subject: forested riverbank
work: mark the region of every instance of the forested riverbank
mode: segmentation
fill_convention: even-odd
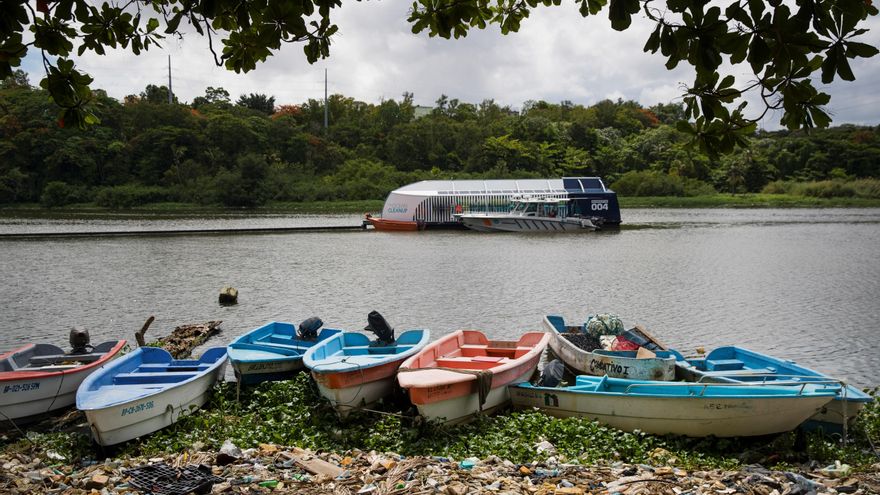
[[[329,128],[323,128],[324,103],[313,99],[297,104],[277,105],[273,97],[262,94],[241,95],[235,102],[223,88],[209,88],[191,103],[167,102],[167,89],[149,85],[143,92],[118,101],[97,90],[93,102],[100,124],[85,130],[65,128],[45,91],[31,86],[22,73],[1,83],[0,94],[0,204],[35,204],[47,207],[82,204],[117,210],[153,204],[300,209],[302,203],[320,205],[311,211],[331,212],[338,201],[381,200],[393,188],[418,180],[453,178],[459,179],[556,177],[567,175],[601,175],[624,199],[660,196],[673,200],[634,200],[628,205],[699,206],[871,206],[880,196],[880,132],[876,127],[842,126],[809,132],[759,132],[751,138],[751,148],[714,158],[688,146],[688,136],[676,130],[674,123],[684,116],[681,104],[666,104],[644,107],[635,101],[603,101],[591,106],[528,100],[519,111],[487,99],[475,104],[441,96],[431,108],[415,106],[412,93],[374,105],[336,94],[328,99]]]

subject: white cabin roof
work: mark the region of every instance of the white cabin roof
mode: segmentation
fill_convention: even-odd
[[[444,195],[479,194],[518,194],[541,193],[565,193],[562,179],[522,179],[518,180],[431,180],[418,182],[404,186],[393,191],[394,194],[399,194],[423,196]]]

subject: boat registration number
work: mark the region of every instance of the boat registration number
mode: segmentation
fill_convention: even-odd
[[[131,406],[122,408],[121,416],[131,415],[139,412],[151,409],[155,406],[152,400],[147,402],[141,403]]]
[[[603,210],[607,210],[609,209],[609,205],[607,200],[593,200],[591,203],[591,210],[596,211]]]
[[[39,389],[40,383],[38,382],[31,383],[18,384],[10,385],[6,385],[3,389],[3,393],[13,393],[18,392],[35,390]]]

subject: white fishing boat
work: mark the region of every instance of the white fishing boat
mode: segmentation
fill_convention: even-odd
[[[511,202],[513,206],[509,212],[489,212],[459,213],[454,215],[463,225],[472,230],[487,232],[557,232],[592,231],[599,228],[599,218],[569,214],[568,199],[560,198],[538,198],[526,196],[512,198]]]
[[[118,444],[156,431],[172,424],[201,406],[207,401],[211,388],[223,375],[227,358],[226,347],[209,348],[199,359],[174,360],[168,352],[161,348],[141,347],[88,377],[82,384],[76,396],[77,408],[85,412],[95,441],[102,446]]]
[[[643,327],[638,326],[624,333],[635,337],[652,351],[645,358],[634,351],[613,351],[600,349],[599,340],[591,337],[585,330],[583,325],[568,325],[563,317],[558,315],[546,315],[543,320],[545,331],[551,335],[549,343],[551,351],[575,374],[583,374],[641,380],[652,380],[669,381],[675,379],[676,364],[677,356],[653,339]]]
[[[57,346],[49,344],[30,344],[0,355],[0,420],[29,421],[56,410],[71,406],[74,402],[77,389],[86,377],[97,370],[120,354],[125,345],[125,340],[108,341],[88,349],[87,339],[84,346],[71,352],[66,352]]]
[[[526,383],[509,387],[512,403],[517,408],[535,407],[547,414],[558,417],[585,417],[625,431],[639,430],[651,434],[671,434],[698,437],[712,436],[725,437],[758,436],[779,433],[792,430],[816,413],[839,394],[840,388],[803,383],[798,385],[708,384],[628,380],[584,375],[577,377],[575,387],[539,387]]]

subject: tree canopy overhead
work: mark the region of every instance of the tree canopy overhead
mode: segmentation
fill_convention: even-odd
[[[848,81],[856,79],[848,59],[874,57],[878,48],[858,41],[868,16],[878,14],[871,0],[723,0],[710,3],[703,0],[573,0],[584,18],[607,10],[611,26],[617,30],[629,29],[633,15],[645,15],[655,26],[642,49],[663,56],[669,70],[684,62],[694,68],[695,78],[685,94],[686,120],[677,125],[707,152],[730,151],[755,130],[756,123],[769,109],[782,109],[781,123],[791,129],[828,126],[831,117],[822,109],[831,99],[815,87],[813,80],[818,74],[825,85],[838,78]],[[185,29],[205,36],[216,63],[236,72],[249,72],[285,43],[300,43],[309,62],[329,56],[331,37],[338,31],[331,19],[332,10],[342,5],[341,0],[132,0],[93,2],[82,0],[37,0],[34,6],[25,0],[6,0],[0,4],[0,79],[10,76],[30,49],[38,49],[47,74],[41,83],[61,108],[60,123],[81,126],[97,121],[88,111],[91,77],[75,68],[73,59],[89,51],[102,55],[107,48],[125,48],[136,54],[158,43],[164,36],[182,36]],[[449,38],[466,36],[470,29],[496,24],[504,34],[516,32],[536,8],[561,5],[562,0],[415,0],[408,19],[414,32]],[[749,115],[745,111],[745,93],[757,91],[765,107]],[[744,81],[722,73],[726,65],[747,67],[752,75]]]

